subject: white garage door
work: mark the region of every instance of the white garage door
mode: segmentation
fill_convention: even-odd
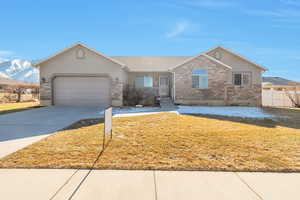
[[[111,104],[110,95],[110,82],[108,78],[102,77],[56,77],[54,80],[54,105],[88,105],[92,106],[104,104]]]

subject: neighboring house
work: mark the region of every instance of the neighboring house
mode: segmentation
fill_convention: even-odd
[[[5,103],[19,101],[28,101],[35,100],[37,99],[39,86],[38,83],[32,83],[14,80],[8,79],[10,78],[0,77],[0,103]]]
[[[285,87],[286,86],[294,86],[298,85],[299,87],[300,83],[300,82],[294,81],[279,77],[263,77],[263,86],[270,86],[268,87],[274,86],[278,87],[279,86]]]
[[[261,106],[261,94],[262,72],[267,69],[234,53],[223,47],[219,46],[195,56],[190,57],[182,56],[160,56],[156,57],[148,56],[107,56],[81,43],[77,43],[65,49],[34,64],[40,69],[40,100],[42,105],[86,105],[109,104],[116,106],[123,106],[123,92],[125,88],[130,87],[143,92],[141,103],[150,104],[154,102],[155,97],[170,97],[177,104],[214,105],[246,105]]]
[[[300,104],[300,82],[298,82],[286,79],[279,77],[263,77],[262,90],[262,105],[265,106],[280,106],[291,107],[295,107],[295,103]]]

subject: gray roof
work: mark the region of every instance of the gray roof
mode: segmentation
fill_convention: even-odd
[[[167,71],[171,68],[183,62],[189,58],[192,58],[189,56],[112,56],[110,57],[126,65],[130,70],[131,71],[143,71],[145,72],[150,71],[154,71],[158,72],[163,71]]]
[[[263,83],[268,83],[274,85],[300,85],[300,82],[294,81],[279,77],[263,77]]]

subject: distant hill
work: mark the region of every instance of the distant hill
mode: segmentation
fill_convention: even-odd
[[[3,85],[10,85],[25,84],[29,84],[28,82],[13,80],[12,80],[8,78],[2,77],[0,75],[0,86]]]
[[[33,67],[30,61],[22,59],[12,59],[14,60],[2,59],[0,57],[0,77],[3,78],[8,78],[12,80],[27,82],[39,82],[39,73],[37,68]]]
[[[300,82],[294,81],[279,77],[263,77],[263,84],[274,85],[300,85]]]

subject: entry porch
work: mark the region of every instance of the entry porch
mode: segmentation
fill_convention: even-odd
[[[140,98],[139,101],[140,104],[147,105],[155,104],[158,98],[168,98],[174,99],[174,77],[172,72],[130,72],[128,75],[128,81],[127,90],[125,87],[124,93],[125,96],[129,96],[134,94],[125,94],[128,93],[135,93],[136,98]]]

